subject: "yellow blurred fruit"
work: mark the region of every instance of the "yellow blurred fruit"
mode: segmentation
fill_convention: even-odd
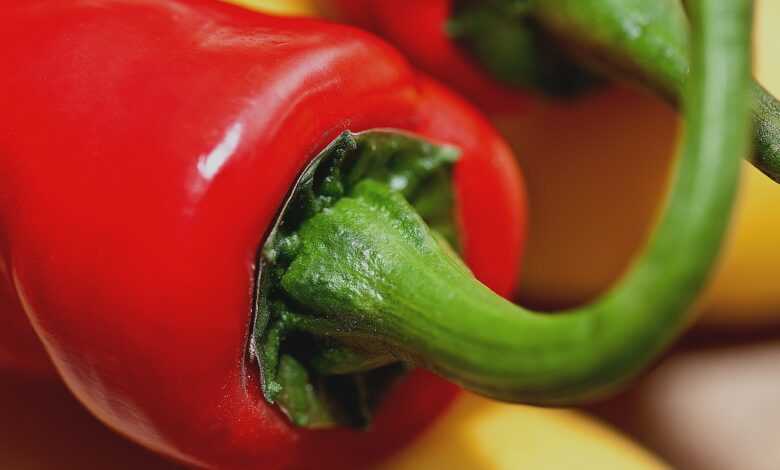
[[[730,238],[722,260],[721,267],[706,297],[703,305],[707,313],[702,320],[707,323],[732,326],[737,325],[756,326],[769,323],[780,324],[780,291],[777,280],[780,273],[780,185],[769,180],[750,166],[743,176],[741,192]],[[776,0],[761,0],[756,2],[755,30],[755,70],[757,79],[775,95],[780,95],[780,3]]]
[[[314,1],[310,0],[224,0],[228,3],[231,3],[267,13],[272,14],[288,16],[316,16],[319,12]]]
[[[595,419],[573,411],[536,408],[528,406],[503,404],[480,398],[470,394],[463,394],[447,414],[436,422],[432,428],[378,470],[415,470],[419,469],[476,470],[505,470],[528,469],[563,470],[653,470],[669,468],[646,451]]]

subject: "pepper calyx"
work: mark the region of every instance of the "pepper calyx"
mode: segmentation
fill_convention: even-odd
[[[284,273],[300,248],[299,228],[309,219],[329,209],[363,181],[370,180],[405,198],[445,244],[457,247],[458,243],[451,183],[452,165],[458,157],[458,150],[450,146],[433,144],[410,134],[393,130],[378,130],[359,133],[344,132],[329,145],[304,169],[290,193],[258,256],[253,329],[249,344],[249,354],[259,365],[262,390],[266,400],[277,405],[299,427],[322,428],[340,425],[363,428],[370,423],[372,412],[394,380],[403,375],[409,367],[392,354],[367,343],[347,341],[339,334],[343,326],[308,312],[286,296],[280,286]]]

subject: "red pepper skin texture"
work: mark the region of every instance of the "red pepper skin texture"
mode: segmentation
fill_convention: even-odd
[[[349,430],[312,431],[295,428],[261,397],[255,366],[246,360],[255,254],[292,183],[306,163],[342,131],[396,127],[460,146],[463,154],[454,171],[466,260],[480,279],[502,295],[509,295],[516,280],[516,265],[524,235],[523,188],[512,154],[496,132],[469,106],[411,69],[398,53],[373,36],[350,28],[313,21],[273,18],[209,0],[79,0],[6,3],[1,9],[5,25],[0,31],[4,71],[0,76],[0,188],[0,223],[4,316],[20,314],[8,305],[18,298],[58,371],[74,394],[103,422],[147,447],[192,466],[223,469],[352,468],[378,458],[407,442],[448,404],[456,388],[426,373],[417,372],[391,391],[368,433]]]
[[[352,23],[375,32],[400,49],[412,63],[443,81],[478,104],[480,108],[492,112],[515,112],[529,107],[533,102],[533,96],[501,83],[490,76],[469,54],[446,34],[447,21],[452,17],[453,0],[328,0],[324,3],[335,5],[337,14]]]

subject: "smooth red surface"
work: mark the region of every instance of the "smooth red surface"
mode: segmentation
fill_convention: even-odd
[[[430,81],[416,75],[396,52],[370,35],[345,27],[304,20],[277,19],[206,0],[76,0],[4,3],[0,43],[4,70],[0,77],[0,259],[4,323],[22,323],[13,302],[17,297],[69,389],[101,420],[144,445],[190,464],[213,468],[346,468],[375,458],[404,443],[449,403],[455,387],[420,371],[394,389],[380,411],[371,432],[300,430],[262,400],[253,365],[245,362],[255,254],[294,179],[306,162],[344,129],[400,128],[461,146],[464,154],[455,171],[466,258],[477,276],[502,295],[511,293],[523,236],[522,185],[508,147],[475,111]]]
[[[453,0],[321,0],[335,8],[340,17],[377,33],[402,51],[412,63],[446,83],[476,102],[482,108],[492,112],[517,111],[528,107],[533,97],[527,92],[521,92],[494,79],[461,47],[446,33],[447,23],[451,17]]]

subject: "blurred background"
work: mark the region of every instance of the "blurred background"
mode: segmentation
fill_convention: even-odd
[[[466,394],[421,439],[385,465],[383,469],[432,468],[467,469],[639,469],[652,468],[780,470],[780,291],[775,284],[780,263],[780,188],[746,165],[737,215],[720,270],[700,308],[699,320],[673,351],[621,395],[583,410],[556,410],[498,404]],[[571,107],[541,104],[523,116],[491,116],[496,124],[510,135],[528,179],[531,208],[531,237],[524,266],[520,302],[549,309],[579,303],[596,295],[624,269],[646,233],[663,189],[679,123],[674,112],[655,98],[629,88],[618,86]],[[178,468],[110,432],[85,412],[60,383],[0,372],[0,468],[30,469],[143,468],[150,470]],[[760,82],[776,95],[780,93],[780,3],[776,0],[756,1],[755,72]],[[288,1],[235,0],[254,8],[273,8],[280,13],[309,14],[316,12],[307,0]],[[615,201],[615,190],[626,196]],[[560,129],[569,129],[563,139]],[[569,234],[579,234],[573,243]]]

